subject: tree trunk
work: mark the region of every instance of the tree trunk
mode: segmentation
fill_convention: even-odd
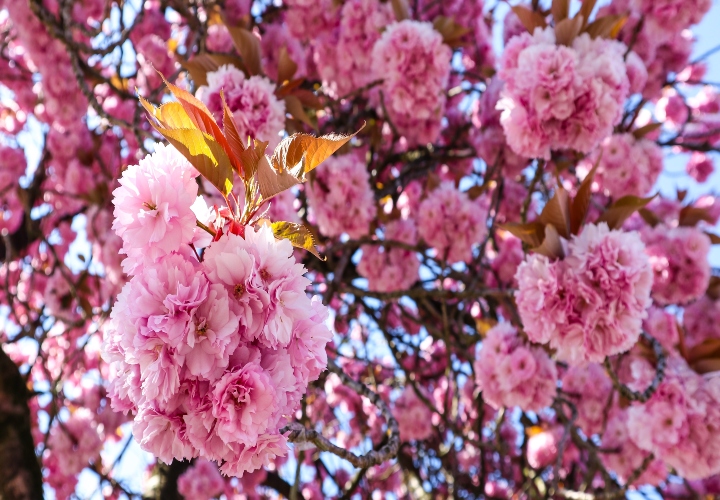
[[[0,500],[35,500],[43,498],[42,475],[31,432],[31,418],[28,402],[30,394],[17,366],[0,347]]]

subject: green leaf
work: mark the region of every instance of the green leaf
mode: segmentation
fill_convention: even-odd
[[[294,247],[304,249],[310,252],[321,260],[326,260],[326,258],[320,255],[314,243],[312,236],[307,228],[303,225],[281,221],[279,222],[273,222],[271,226],[275,237],[279,239],[287,239]]]

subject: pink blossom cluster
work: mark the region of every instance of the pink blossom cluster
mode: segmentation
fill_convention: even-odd
[[[654,275],[652,291],[652,298],[659,304],[663,306],[673,304],[685,304],[699,298],[707,288],[710,277],[710,267],[708,259],[711,244],[709,237],[696,227],[669,227],[663,223],[653,228],[647,227],[642,229],[641,233]]]
[[[424,402],[417,394],[412,386],[407,385],[401,395],[394,402],[392,413],[398,423],[401,438],[404,442],[427,439],[433,434],[432,416],[432,412],[428,406],[430,398],[425,395],[425,399],[428,403]]]
[[[588,153],[603,139],[611,134],[613,126],[621,119],[624,102],[629,92],[630,84],[623,56],[627,48],[621,43],[600,38],[593,39],[585,33],[574,39],[572,46],[557,45],[553,28],[536,29],[534,36],[524,33],[510,40],[502,56],[499,76],[506,84],[498,106],[502,111],[501,121],[510,146],[516,153],[526,157],[550,159],[550,150],[567,149]]]
[[[443,43],[442,37],[430,23],[407,20],[390,25],[375,44],[372,54],[375,78],[383,79],[382,89],[385,108],[388,114],[388,118],[411,145],[423,145],[436,140],[440,132],[442,118],[444,114],[446,98],[445,94],[450,72],[451,49]]]
[[[306,269],[295,261],[291,244],[286,240],[276,240],[269,226],[246,227],[243,236],[228,233],[210,244],[199,259],[188,244],[199,240],[194,234],[195,217],[191,207],[197,191],[196,171],[170,147],[159,150],[124,172],[114,199],[116,208],[114,228],[121,237],[131,259],[138,250],[130,281],[124,286],[112,310],[110,323],[105,329],[105,357],[112,367],[110,392],[114,409],[134,414],[133,434],[143,448],[166,462],[199,456],[219,463],[225,475],[239,475],[257,469],[274,457],[286,454],[285,437],[278,432],[286,418],[293,413],[308,385],[327,365],[325,345],[332,337],[324,323],[328,312],[316,298],[312,300],[304,293],[309,281],[303,275]]]
[[[720,418],[720,377],[712,376],[704,377],[689,369],[684,360],[673,355],[668,361],[664,379],[647,403],[634,405],[629,408],[627,425],[629,438],[641,449],[654,454],[676,470],[678,474],[687,479],[698,479],[720,473],[720,436],[717,432],[717,423]]]
[[[178,492],[187,499],[200,500],[209,500],[219,495],[224,489],[225,483],[215,464],[205,459],[197,459],[194,464],[185,471],[179,478],[177,482]]]
[[[475,100],[473,104],[472,115],[473,128],[471,132],[471,139],[479,157],[483,159],[490,168],[499,168],[509,176],[516,177],[528,163],[527,158],[519,155],[508,145],[506,136],[500,121],[501,112],[497,107],[505,82],[494,76],[489,82],[479,99]]]
[[[552,261],[543,255],[532,254],[519,266],[516,276],[518,287],[515,296],[520,316],[529,339],[534,342],[547,343],[556,350],[558,358],[572,364],[603,361],[605,357],[627,351],[635,344],[641,332],[643,320],[651,303],[650,293],[653,282],[652,268],[639,233],[609,229],[606,223],[586,225],[579,236],[573,236],[568,245],[567,255],[564,260]]]
[[[720,299],[712,297],[708,295],[704,295],[684,308],[683,316],[684,338],[686,347],[690,349],[708,339],[715,339],[720,338]]]
[[[714,164],[712,159],[708,154],[701,152],[695,152],[691,155],[686,167],[686,171],[693,179],[699,183],[705,183],[714,171]]]
[[[213,114],[218,123],[222,123],[223,115],[223,110],[220,92],[222,91],[228,106],[232,114],[241,139],[250,138],[269,142],[268,148],[271,152],[279,143],[281,139],[280,134],[285,128],[285,102],[275,97],[275,84],[265,77],[256,75],[247,78],[242,71],[232,65],[221,66],[218,70],[207,74],[208,85],[200,87],[197,92],[197,97],[205,103]]]
[[[7,234],[13,234],[22,224],[24,212],[21,200],[18,196],[18,179],[24,175],[26,167],[26,160],[22,150],[6,146],[0,148],[0,232]]]
[[[473,247],[481,242],[487,233],[486,219],[488,214],[485,198],[481,197],[473,200],[465,193],[460,191],[450,182],[443,182],[440,186],[430,192],[420,205],[418,211],[418,234],[427,244],[434,248],[439,258],[450,263],[459,262],[469,263],[472,259]]]
[[[332,31],[336,29],[339,23],[339,5],[333,0],[285,0],[284,5],[287,5],[288,12],[286,18],[287,25],[290,32],[294,37],[304,41],[310,39],[321,39],[331,35]]]
[[[699,22],[710,9],[713,0],[629,0],[632,8],[642,15],[646,24],[646,28],[651,35],[661,40],[669,38],[673,33],[677,33]]]
[[[526,411],[537,411],[551,405],[556,394],[558,373],[555,364],[541,347],[527,345],[514,327],[508,323],[500,323],[487,332],[474,364],[476,383],[482,392],[484,400],[495,409],[517,406]]]
[[[638,447],[632,438],[628,424],[628,410],[615,409],[609,416],[605,430],[602,436],[602,447],[613,452],[603,453],[601,457],[603,464],[610,470],[616,473],[622,482],[626,483],[636,470],[640,470],[643,463],[650,453]],[[640,485],[651,485],[655,486],[661,483],[667,477],[667,468],[661,456],[657,456],[650,461],[648,466],[633,484]]]
[[[394,15],[390,4],[375,0],[350,0],[342,5],[340,22],[337,32],[337,38],[328,39],[319,47],[318,58],[318,71],[332,94],[337,97],[341,97],[372,82],[376,77],[373,71],[373,48],[376,42],[381,36],[383,29],[394,21]]]
[[[370,185],[370,179],[362,153],[354,152],[349,154],[329,158],[315,169],[315,178],[305,186],[308,204],[321,233],[329,237],[335,237],[345,233],[352,238],[359,238],[367,234],[371,223],[377,212],[374,193]]]
[[[386,292],[409,289],[417,280],[420,263],[417,254],[413,250],[397,246],[377,244],[362,245],[362,255],[357,267],[358,274],[368,280],[368,289],[372,291]],[[415,245],[417,241],[417,231],[415,223],[412,219],[398,219],[387,223],[385,230],[385,239],[408,245]]]
[[[663,154],[661,148],[653,141],[643,138],[637,139],[630,133],[612,135],[603,140],[600,147],[579,164],[589,171],[597,163],[598,169],[594,178],[600,188],[606,194],[616,199],[629,195],[644,196],[652,189],[663,169]]]
[[[575,403],[578,414],[577,424],[583,431],[588,436],[602,432],[604,423],[606,409],[613,391],[612,383],[601,366],[595,363],[589,363],[582,366],[574,366],[569,368],[562,378],[562,391]]]

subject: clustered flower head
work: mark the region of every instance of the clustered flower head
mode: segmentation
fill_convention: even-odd
[[[370,224],[377,212],[373,190],[369,183],[370,179],[365,162],[358,152],[341,156],[331,157],[315,169],[315,178],[306,187],[308,203],[320,231],[324,236],[333,237],[346,233],[352,238],[358,238],[368,233]]]
[[[177,485],[179,493],[188,499],[205,500],[209,500],[219,495],[223,491],[225,483],[215,464],[205,459],[197,459],[194,464],[190,467],[179,477]]]
[[[643,404],[635,404],[628,409],[628,436],[642,450],[653,453],[683,477],[691,480],[710,476],[720,472],[720,435],[717,431],[717,423],[720,418],[720,378],[717,374],[704,377],[689,369],[684,360],[677,356],[669,358],[664,379],[647,403]]]
[[[471,261],[473,246],[479,244],[487,233],[486,219],[487,215],[486,200],[482,197],[473,200],[465,193],[460,191],[450,182],[445,182],[429,193],[421,203],[418,210],[418,234],[426,243],[435,249],[439,258],[451,263]]]
[[[644,196],[652,189],[663,169],[663,156],[661,148],[653,141],[643,138],[637,139],[630,133],[612,135],[603,140],[599,149],[580,164],[589,171],[597,162],[598,166],[595,179],[602,191],[616,199],[627,195]]]
[[[612,383],[601,366],[595,363],[570,367],[562,378],[562,392],[576,404],[578,415],[577,424],[587,436],[602,432],[608,400],[613,390]]]
[[[397,246],[389,246],[368,244],[362,246],[362,255],[357,267],[358,274],[368,279],[368,289],[372,291],[386,292],[409,289],[417,280],[420,263],[416,254],[413,250]],[[385,229],[385,239],[409,245],[417,244],[417,231],[415,223],[412,219],[398,219],[388,223]]]
[[[500,323],[489,330],[484,339],[474,366],[477,386],[482,390],[484,400],[495,409],[517,406],[526,411],[537,411],[551,405],[556,392],[557,372],[555,364],[541,347],[528,345],[522,338],[514,327],[508,323]]]
[[[654,280],[652,290],[652,297],[659,305],[686,304],[700,297],[707,288],[710,277],[710,267],[708,259],[711,243],[709,237],[696,227],[669,227],[663,223],[653,228],[645,226],[641,233],[654,275]]]
[[[193,216],[188,203],[196,198],[195,170],[170,146],[124,171],[120,187],[115,190],[116,219],[113,226],[125,245],[151,257],[136,259],[131,278],[118,297],[105,330],[105,357],[112,367],[110,391],[113,409],[134,414],[133,434],[143,448],[166,462],[200,457],[217,462],[224,474],[241,476],[286,453],[285,437],[278,432],[286,418],[294,412],[310,380],[315,380],[327,364],[325,346],[332,336],[324,323],[329,313],[317,298],[311,299],[304,293],[309,281],[303,275],[305,268],[294,260],[292,245],[286,240],[276,240],[269,226],[245,227],[243,236],[227,232],[205,247],[200,260],[188,244],[195,240],[188,222]]]
[[[197,92],[198,98],[202,100],[213,114],[218,123],[222,123],[223,113],[222,100],[220,94],[222,90],[226,102],[232,114],[241,139],[250,138],[269,142],[268,148],[272,151],[280,141],[280,133],[285,129],[285,102],[275,97],[275,84],[265,77],[256,75],[247,78],[242,71],[232,65],[221,66],[218,70],[207,74],[208,85],[200,87]]]
[[[383,79],[384,102],[388,116],[400,134],[405,136],[409,144],[426,144],[436,140],[440,132],[441,120],[444,114],[446,98],[445,92],[449,77],[452,52],[449,46],[443,44],[442,36],[435,30],[431,23],[406,20],[390,25],[375,44],[372,55],[376,77]]]
[[[423,401],[412,386],[408,385],[400,396],[395,400],[392,412],[398,423],[400,433],[400,437],[403,441],[424,440],[430,437],[433,432],[432,417],[432,413],[427,403]],[[430,398],[425,395],[425,400],[429,402]]]
[[[620,120],[630,84],[623,58],[626,48],[622,43],[599,38],[593,39],[584,33],[573,41],[572,46],[557,45],[554,30],[536,28],[534,35],[524,33],[511,39],[502,56],[499,76],[505,83],[503,97],[497,105],[503,110],[501,121],[511,148],[517,153],[526,157],[550,159],[550,150],[569,149],[588,153],[603,139],[611,134],[613,126]]]
[[[608,229],[607,223],[585,225],[581,234],[570,239],[566,259],[553,261],[543,255],[532,254],[519,266],[516,276],[518,287],[515,296],[520,316],[529,339],[534,342],[547,343],[556,350],[558,358],[572,364],[603,361],[605,357],[627,351],[635,344],[641,332],[643,320],[651,303],[650,293],[653,282],[652,269],[639,233]]]

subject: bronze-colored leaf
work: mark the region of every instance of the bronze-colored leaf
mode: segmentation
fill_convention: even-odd
[[[430,171],[427,176],[424,188],[425,194],[426,195],[436,189],[441,185],[442,181],[440,177],[437,173]]]
[[[545,232],[543,241],[541,245],[533,249],[532,251],[539,254],[544,255],[552,259],[560,258],[564,257],[564,253],[562,244],[557,229],[551,224],[545,225]]]
[[[703,359],[695,362],[690,365],[696,372],[700,374],[704,374],[713,372],[720,371],[720,358],[711,358],[707,359]]]
[[[290,58],[288,50],[286,46],[284,46],[279,49],[278,66],[277,70],[278,76],[278,83],[281,84],[292,79],[298,69],[298,65]]]
[[[207,85],[207,73],[217,71],[222,65],[231,65],[245,71],[244,65],[240,59],[235,56],[222,54],[211,54],[205,53],[194,56],[190,61],[178,60],[183,68],[189,72],[194,84],[196,88],[200,86]]]
[[[713,301],[717,301],[720,297],[720,277],[716,276],[711,276],[709,282],[708,289],[707,287],[706,293]]]
[[[275,96],[281,99],[288,95],[292,93],[296,93],[299,86],[304,82],[303,78],[296,79],[284,82],[276,88]]]
[[[233,27],[227,26],[228,30],[231,36],[234,45],[241,57],[246,68],[250,75],[258,75],[262,74],[261,61],[261,48],[259,39],[250,31],[241,27]]]
[[[277,239],[286,239],[295,247],[305,249],[323,261],[327,259],[320,255],[316,247],[312,236],[308,229],[303,225],[282,221],[277,222],[273,222],[271,226],[274,234]]]
[[[610,207],[597,219],[596,224],[603,222],[607,223],[610,229],[619,229],[625,221],[636,211],[644,207],[657,196],[657,194],[650,197],[642,198],[635,196],[626,196],[619,199]]]
[[[225,196],[229,194],[233,186],[232,180],[233,172],[232,164],[225,151],[211,136],[196,129],[167,129],[153,124],[158,132],[162,134],[177,150],[184,155],[193,166]]]
[[[471,30],[459,24],[452,18],[444,16],[437,16],[433,21],[433,28],[442,35],[444,43],[452,48],[456,48],[462,45],[461,39],[471,31]]]
[[[661,223],[662,221],[655,213],[650,210],[646,208],[642,208],[638,210],[639,214],[643,219],[650,227],[654,227]]]
[[[706,231],[705,233],[710,239],[712,245],[716,245],[720,244],[720,235]]]
[[[611,28],[609,36],[606,38],[613,39],[617,39],[622,29],[628,20],[628,16],[623,16],[617,20],[615,24]]]
[[[618,15],[609,15],[598,18],[593,22],[586,26],[584,31],[590,35],[593,39],[598,37],[609,38],[613,30],[616,26],[618,22],[624,18],[624,16]]]
[[[304,176],[300,173],[301,165],[292,170],[276,170],[270,164],[267,155],[262,155],[258,160],[256,168],[256,178],[261,196],[263,200],[268,200],[280,193],[304,181]]]
[[[536,222],[524,223],[506,223],[499,226],[500,228],[509,232],[531,247],[532,249],[541,245],[545,236],[545,227],[542,223],[534,221]]]
[[[243,169],[238,159],[233,153],[226,138],[209,110],[204,103],[188,92],[170,83],[160,73],[160,75],[168,88],[181,105],[194,124],[196,128],[204,133],[209,135],[224,149],[235,171],[239,172]]]
[[[571,229],[570,206],[570,201],[568,193],[562,186],[558,186],[552,198],[548,201],[539,217],[537,221],[545,225],[552,224],[560,235],[569,240]]]
[[[556,26],[561,22],[569,17],[569,0],[552,0],[551,10]]]
[[[683,202],[688,193],[689,192],[685,189],[677,189],[676,194],[677,192],[677,198],[679,202]]]
[[[710,213],[709,208],[704,208],[689,206],[681,208],[679,215],[679,226],[696,226],[701,220],[712,224],[714,222],[714,218]]]
[[[596,4],[597,0],[583,0],[579,11],[577,15],[583,16],[583,29],[588,23],[593,10]]]
[[[296,96],[291,94],[285,97],[286,111],[294,118],[304,123],[312,128],[317,129],[316,125],[306,113],[300,100]]]
[[[410,10],[406,0],[391,0],[391,4],[393,12],[397,21],[399,22],[410,18]]]
[[[235,157],[241,159],[245,150],[244,141],[239,132],[236,126],[232,112],[226,102],[222,88],[220,94],[223,107],[223,127],[225,136],[230,150]],[[245,178],[244,166],[241,160],[237,162],[234,162],[233,165],[240,177]]]
[[[632,134],[636,139],[640,139],[644,137],[650,133],[662,127],[662,123],[650,123],[643,126],[633,131]]]
[[[466,191],[466,193],[471,200],[475,200],[481,196],[486,190],[487,192],[488,186],[486,185],[477,185],[470,188]]]
[[[310,91],[306,89],[296,89],[291,93],[300,100],[304,107],[312,109],[319,110],[324,108],[324,106],[317,95]]]
[[[316,137],[306,134],[299,133],[282,140],[275,150],[272,157],[272,165],[277,172],[295,172],[299,174],[298,180],[304,182],[306,174],[314,169],[358,133],[364,125],[352,135],[332,134]]]
[[[512,11],[516,14],[527,31],[532,34],[537,27],[543,28],[547,27],[547,23],[542,15],[524,6],[512,6]]]
[[[570,46],[574,40],[579,34],[582,28],[583,22],[583,17],[579,15],[571,19],[566,18],[556,24],[554,29],[556,37],[556,42],[561,45]]]
[[[688,361],[691,363],[703,359],[718,357],[720,357],[720,339],[714,338],[704,340],[703,342],[688,350]]]
[[[243,165],[244,171],[246,175],[246,180],[255,177],[258,170],[258,166],[262,158],[264,158],[268,143],[256,140],[252,140],[240,155],[240,159]]]
[[[578,234],[586,218],[592,196],[592,184],[600,159],[598,160],[582,182],[575,197],[571,202],[570,215],[570,230],[571,234]]]

